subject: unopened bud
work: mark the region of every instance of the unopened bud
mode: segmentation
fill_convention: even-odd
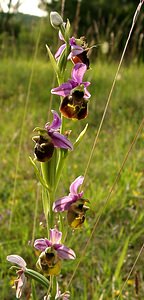
[[[54,28],[58,28],[63,24],[63,20],[61,16],[56,12],[54,11],[55,12],[51,12],[50,15],[50,20],[51,24]]]

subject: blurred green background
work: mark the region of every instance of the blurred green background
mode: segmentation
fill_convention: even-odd
[[[56,1],[39,0],[39,7],[43,8],[48,14],[43,20],[41,32],[41,38],[39,50],[39,56],[44,56],[45,50],[45,44],[48,43],[54,50],[57,46],[57,35],[49,25],[49,14],[50,10],[57,10],[60,14],[63,2],[65,4],[63,10],[65,21],[68,17],[72,26],[72,34],[78,37],[85,35],[90,46],[93,45],[98,45],[97,48],[92,51],[92,59],[100,58],[103,59],[119,59],[119,56],[124,46],[131,24],[134,12],[139,2],[138,0],[115,0],[110,3],[104,0],[92,0],[88,2],[87,0]],[[32,16],[18,13],[18,9],[19,5],[13,7],[12,2],[8,12],[4,14],[1,10],[0,17],[0,56],[2,57],[6,55],[14,56],[25,55],[29,56],[34,49],[39,29],[39,24],[40,20],[39,17]],[[129,48],[126,55],[126,59],[130,61],[133,59],[140,61],[144,61],[144,53],[143,49],[144,43],[144,34],[143,30],[144,22],[144,13],[142,11],[139,17],[138,23],[134,31],[131,39]],[[14,13],[10,13],[9,11],[14,11]],[[21,1],[15,1],[18,3]]]

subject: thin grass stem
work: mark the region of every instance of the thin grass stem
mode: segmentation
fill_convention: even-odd
[[[38,206],[39,198],[40,190],[40,186],[38,183],[37,187],[36,196],[35,206],[34,215],[33,227],[32,234],[31,244],[33,245],[35,237],[36,222],[37,218]]]
[[[65,0],[62,0],[61,7],[61,13],[62,19],[64,16],[64,12],[65,4]]]
[[[117,299],[117,300],[121,298],[119,297],[122,296],[122,293],[127,283],[127,282],[129,279],[138,261],[138,260],[144,249],[144,242],[134,262],[132,268],[131,268],[129,273],[121,289],[120,290],[119,295]]]
[[[139,5],[138,5],[134,15],[131,27],[122,53],[118,67],[113,81],[112,86],[110,90],[106,104],[104,110],[100,124],[98,130],[97,130],[93,145],[90,154],[85,170],[84,175],[84,179],[83,183],[81,187],[82,190],[86,181],[86,175],[87,175],[90,164],[91,163],[95,148],[97,144],[99,135],[103,125],[104,121],[112,95],[116,82],[124,57],[125,53],[127,49],[128,44],[132,34],[135,24],[143,2],[140,1]]]
[[[110,189],[108,195],[105,200],[104,204],[99,215],[96,220],[92,230],[89,238],[81,254],[81,256],[77,264],[68,284],[68,288],[69,287],[83,258],[86,251],[92,238],[96,228],[103,213],[109,200],[116,185],[120,177],[125,165],[130,153],[131,153],[132,149],[135,144],[140,133],[143,128],[144,124],[144,119],[142,119],[142,121],[139,126],[135,136],[126,154],[119,170],[113,184]],[[144,1],[140,1],[139,5],[138,5],[134,15],[132,23],[124,49],[122,53],[120,61],[113,81],[108,98],[104,111],[98,130],[96,134],[91,153],[85,170],[84,177],[84,182],[85,182],[89,166],[92,159],[92,158],[98,139],[105,117],[111,98],[115,85],[117,77],[119,73],[123,60],[129,41],[135,24],[142,5]],[[84,183],[83,183],[82,187],[80,188],[83,188]]]
[[[13,218],[15,204],[15,200],[17,183],[18,171],[19,171],[20,157],[22,147],[22,143],[23,139],[24,131],[26,117],[28,106],[30,95],[31,88],[34,71],[34,67],[38,51],[39,44],[40,40],[42,24],[42,20],[43,20],[41,17],[40,26],[40,27],[37,40],[36,42],[35,51],[34,53],[32,65],[31,72],[28,85],[27,94],[26,98],[25,103],[22,120],[20,135],[19,143],[18,147],[18,151],[17,155],[15,173],[14,182],[12,195],[11,206],[11,211],[9,223],[9,230],[11,230],[11,229]]]
[[[94,233],[102,215],[110,199],[115,187],[119,180],[122,172],[129,156],[140,134],[144,126],[144,120],[143,118],[140,124],[132,142],[130,145],[128,150],[124,158],[120,168],[110,189],[109,190],[108,194],[104,202],[101,210],[100,213],[97,218],[94,225],[90,235],[84,248],[81,254],[81,256],[78,262],[72,275],[68,284],[68,288],[69,287],[72,281],[79,266],[85,256],[86,251],[89,245]]]

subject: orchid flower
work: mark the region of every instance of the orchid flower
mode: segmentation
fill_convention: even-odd
[[[65,196],[59,199],[53,203],[53,211],[58,212],[68,211],[67,217],[69,225],[73,228],[76,228],[80,227],[83,223],[85,219],[85,213],[88,208],[85,204],[88,200],[83,199],[83,191],[79,192],[78,191],[79,186],[82,185],[84,178],[83,176],[78,176],[70,186],[70,192],[68,196]]]
[[[58,131],[60,127],[62,122],[60,117],[59,116],[56,111],[52,110],[53,116],[53,121],[50,126],[49,123],[46,123],[45,128],[50,138],[51,138],[54,145],[55,146],[53,147],[66,149],[73,150],[73,147],[71,143],[67,138],[67,137],[62,134],[61,135]]]
[[[58,87],[52,89],[50,93],[55,94],[64,97],[60,107],[60,110],[63,115],[68,118],[78,119],[82,119],[86,117],[87,115],[87,99],[89,99],[91,95],[90,94],[87,89],[87,88],[90,84],[90,82],[83,82],[83,77],[87,69],[86,65],[82,63],[77,63],[74,67],[71,74],[72,78],[72,79],[68,80],[68,82],[62,84]]]
[[[61,260],[66,259],[73,259],[77,258],[73,250],[61,244],[62,233],[60,232],[56,229],[50,229],[50,239],[43,238],[35,240],[34,245],[34,247],[42,252],[39,257],[37,264],[37,267],[44,272],[49,275],[58,275],[60,271],[61,267]]]
[[[45,128],[43,129],[38,128],[34,129],[40,133],[39,136],[35,136],[33,137],[33,141],[36,143],[35,148],[35,155],[37,159],[38,160],[42,162],[48,161],[52,156],[54,151],[54,148],[59,148],[73,150],[73,147],[71,143],[67,138],[67,137],[62,134],[59,133],[59,129],[61,125],[61,120],[59,116],[56,111],[52,110],[53,116],[53,120],[51,124],[47,123],[45,124]]]
[[[24,273],[26,269],[26,263],[23,258],[17,255],[10,255],[6,257],[9,262],[17,264],[20,268],[21,269],[16,272],[18,274],[18,278],[16,279],[14,283],[16,288],[16,298],[20,299],[19,298],[21,297],[22,293],[24,287],[26,282],[26,278],[24,274]]]
[[[86,68],[85,64],[81,63],[79,63],[75,65],[72,71],[72,75],[71,73],[72,79],[68,80],[68,82],[62,84],[58,87],[52,89],[51,92],[52,94],[56,94],[63,97],[69,96],[73,90],[77,90],[84,91],[84,96],[86,99],[90,98],[91,95],[90,94],[87,90],[86,88],[90,85],[90,82],[83,82],[82,80],[87,68]]]
[[[71,48],[71,51],[69,55],[68,54],[68,59],[71,59],[74,64],[79,63],[84,63],[87,67],[88,70],[89,68],[89,60],[87,56],[87,54],[89,50],[89,48],[87,48],[87,44],[85,42],[84,37],[79,38],[81,39],[76,39],[73,37],[69,39],[69,43]],[[66,47],[66,43],[65,43],[60,46],[55,55],[56,60],[57,59],[59,58]],[[60,40],[64,41],[64,39],[60,31],[59,32],[59,36]]]
[[[68,57],[68,59],[71,59],[72,60],[74,64],[79,63],[77,62],[84,63],[87,67],[88,70],[89,68],[89,60],[87,56],[87,52],[89,51],[89,48],[85,47],[88,45],[86,44],[85,43],[84,38],[80,38],[79,40],[74,38],[73,36],[72,38],[70,38],[69,42],[71,47],[71,51]]]

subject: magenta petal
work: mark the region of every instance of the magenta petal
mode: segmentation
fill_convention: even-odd
[[[82,176],[77,177],[75,180],[74,180],[70,186],[70,194],[74,195],[77,194],[78,194],[78,189],[81,184],[82,186],[83,180],[84,182],[84,177]]]
[[[44,239],[43,238],[35,240],[34,245],[35,248],[41,251],[44,251],[47,247],[51,247],[52,245],[51,241],[47,240],[49,239]]]
[[[84,52],[83,48],[77,45],[76,46],[72,46],[71,49],[72,55],[75,56],[76,56],[82,53],[83,52]]]
[[[51,111],[53,114],[53,120],[50,126],[49,123],[46,123],[45,127],[48,131],[51,130],[56,130],[60,128],[61,124],[61,119],[56,111],[52,110]]]
[[[72,47],[71,45],[71,51],[73,56],[76,56],[81,53],[84,52],[84,49],[81,47],[77,45],[73,45]]]
[[[58,132],[49,132],[49,134],[52,139],[54,146],[60,148],[64,149],[68,149],[73,150],[73,146],[71,142],[63,135]]]
[[[85,88],[89,86],[91,83],[89,82],[85,82],[81,83],[83,84]]]
[[[71,84],[71,90],[78,86],[78,83],[75,81],[71,79],[70,81],[69,79],[69,83]]]
[[[58,212],[68,210],[72,203],[75,202],[72,196],[67,196],[63,197],[59,199],[53,203],[53,211]]]
[[[76,257],[75,252],[71,249],[63,245],[61,245],[57,250],[56,248],[59,258],[64,259],[75,259]]]
[[[63,51],[66,47],[66,44],[62,44],[64,45],[61,45],[55,54],[55,58],[58,59],[60,55],[61,55]]]
[[[71,51],[69,55],[68,54],[68,59],[72,59],[73,57],[78,55],[82,53],[84,51],[82,47],[76,45],[71,47]]]
[[[74,37],[72,37],[69,39],[69,43],[71,47],[72,46],[76,45],[76,42]]]
[[[26,262],[25,261],[21,256],[17,255],[11,255],[7,256],[7,259],[9,262],[17,264],[19,266],[24,269],[26,268]]]
[[[59,244],[61,240],[62,236],[62,232],[61,232],[56,229],[50,229],[50,240],[52,244]]]
[[[85,99],[89,99],[91,96],[91,95],[85,87],[84,92],[84,97]]]
[[[70,37],[69,43],[71,47],[71,56],[76,56],[84,51],[84,49],[80,46],[76,44],[76,41],[74,37],[72,37],[71,39]]]
[[[85,64],[81,63],[77,63],[74,67],[72,71],[72,79],[78,83],[78,85],[82,83],[83,77],[87,69],[87,66]]]
[[[71,84],[68,82],[66,83],[64,83],[58,87],[52,89],[51,92],[52,94],[56,94],[60,96],[63,96],[64,97],[69,95],[72,88]]]

